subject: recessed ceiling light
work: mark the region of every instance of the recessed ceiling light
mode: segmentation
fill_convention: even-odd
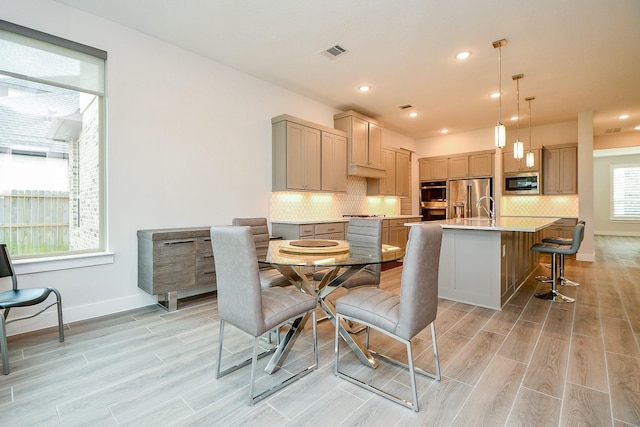
[[[628,119],[630,116],[628,114],[625,114],[618,116],[618,118],[624,120],[624,119]]]
[[[498,98],[500,97],[500,93],[498,92],[493,92],[495,93],[491,93],[489,96],[492,98]]]
[[[440,131],[443,135],[444,134],[448,133],[448,129],[443,129]]]
[[[511,122],[512,121],[514,121],[518,120],[518,116],[514,116],[510,117]]]
[[[408,116],[414,118],[412,117],[417,117],[418,115],[418,113],[416,112],[410,112],[408,115]]]
[[[640,125],[638,126],[637,126],[633,129],[635,130],[639,130],[640,132]]]
[[[368,85],[363,85],[359,87],[359,90],[362,92],[366,92],[370,90],[372,88]]]
[[[471,56],[471,52],[465,51],[463,52],[461,52],[456,55],[456,59],[461,60],[463,60],[468,58]]]

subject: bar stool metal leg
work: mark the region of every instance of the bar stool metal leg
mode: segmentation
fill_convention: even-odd
[[[559,280],[559,284],[565,286],[579,286],[580,284],[576,282],[572,281],[568,279],[564,276],[564,254],[560,254],[560,259]]]
[[[535,294],[535,297],[554,302],[571,303],[575,301],[575,299],[566,296],[558,292],[556,287],[557,283],[558,276],[557,271],[557,264],[556,253],[551,253],[552,267],[552,286],[550,291],[545,293]]]

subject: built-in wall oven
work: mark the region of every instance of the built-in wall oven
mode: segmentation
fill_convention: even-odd
[[[539,172],[524,172],[520,173],[506,173],[504,177],[504,184],[503,195],[536,195],[540,194],[541,184]]]
[[[422,220],[427,221],[447,219],[449,217],[448,213],[447,190],[447,181],[424,181],[426,182],[421,182],[420,205]]]

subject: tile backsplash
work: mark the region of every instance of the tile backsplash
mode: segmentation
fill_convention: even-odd
[[[301,221],[339,219],[345,214],[372,214],[392,216],[400,214],[400,198],[394,197],[366,196],[367,188],[366,178],[351,176],[347,177],[347,194],[329,193],[289,192],[272,192],[270,200],[270,221]]]
[[[578,217],[579,213],[579,199],[577,195],[568,195],[564,196],[503,196],[501,199],[501,205],[500,214],[503,216],[533,216],[556,217]]]

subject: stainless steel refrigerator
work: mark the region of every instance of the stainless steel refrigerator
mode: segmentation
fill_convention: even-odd
[[[449,193],[450,207],[449,211],[452,218],[461,218],[488,217],[487,212],[495,208],[487,197],[480,202],[480,206],[476,206],[477,201],[484,196],[493,196],[492,182],[492,178],[479,178],[477,179],[471,179],[451,180],[449,183]],[[486,210],[482,209],[482,205]]]

